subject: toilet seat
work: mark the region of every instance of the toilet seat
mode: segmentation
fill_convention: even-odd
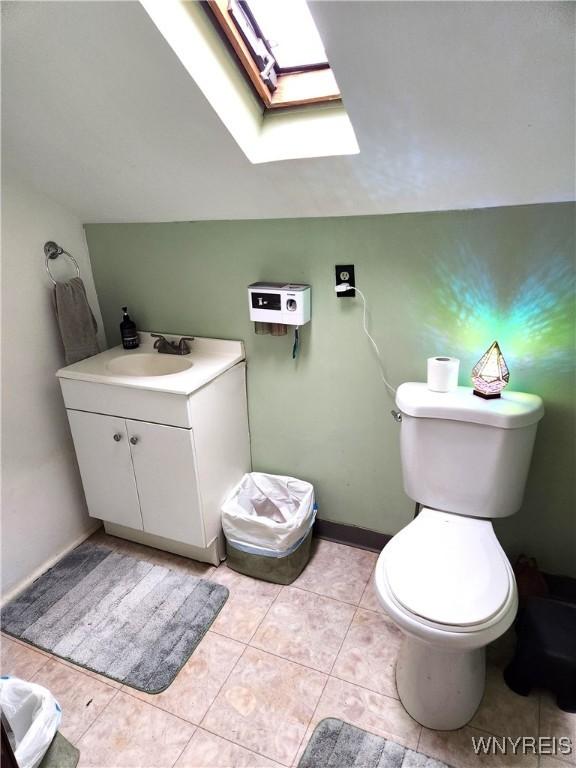
[[[396,604],[415,618],[419,617],[427,624],[468,632],[490,625],[510,600],[515,587],[510,565],[495,535],[490,521],[424,508],[416,518],[390,541],[382,553],[382,561],[387,587]]]

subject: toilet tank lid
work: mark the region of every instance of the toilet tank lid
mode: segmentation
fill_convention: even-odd
[[[501,398],[486,400],[473,394],[473,388],[460,386],[448,393],[440,393],[429,390],[426,383],[409,382],[399,385],[396,395],[396,403],[400,411],[410,416],[464,421],[504,428],[518,428],[527,426],[538,422],[544,414],[543,402],[539,396],[527,393],[504,391]]]

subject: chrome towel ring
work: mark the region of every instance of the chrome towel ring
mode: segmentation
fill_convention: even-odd
[[[71,261],[75,267],[76,271],[76,277],[80,277],[80,268],[75,258],[71,254],[60,247],[53,241],[47,241],[44,246],[44,250],[46,258],[45,263],[47,273],[54,285],[58,284],[50,270],[49,261],[57,258],[58,256],[63,255],[67,256]]]

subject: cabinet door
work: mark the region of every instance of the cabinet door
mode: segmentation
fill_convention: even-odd
[[[125,419],[80,411],[68,410],[68,416],[90,516],[140,530],[143,526],[131,457]]]
[[[206,546],[198,489],[192,430],[130,420],[126,420],[140,502],[144,532],[201,547]]]

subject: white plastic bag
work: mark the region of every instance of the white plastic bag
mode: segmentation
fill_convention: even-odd
[[[250,544],[276,552],[284,552],[300,540],[309,529],[314,519],[314,490],[310,483],[292,477],[253,472],[246,474],[230,494],[222,506],[222,523],[226,538],[232,542]]]
[[[1,676],[0,681],[0,708],[12,731],[15,741],[14,752],[19,768],[34,768],[38,766],[56,734],[61,718],[61,707],[49,690],[39,685],[9,676]]]

